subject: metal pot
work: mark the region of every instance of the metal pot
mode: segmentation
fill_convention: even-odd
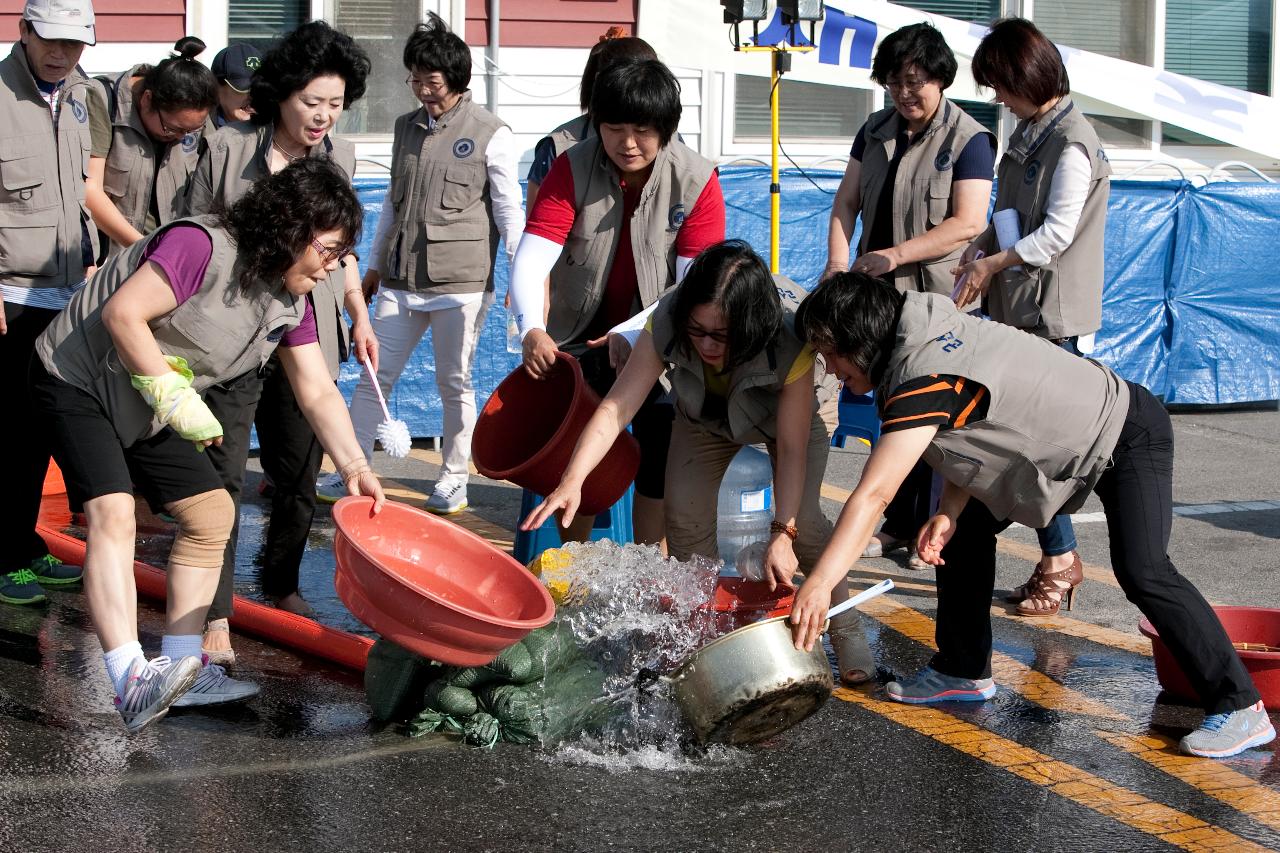
[[[744,626],[711,642],[687,658],[670,679],[674,697],[701,742],[752,743],[771,737],[814,714],[830,696],[834,686],[831,666],[820,642],[809,653],[795,649],[787,615]],[[886,580],[832,609],[832,616],[893,588],[892,581]]]

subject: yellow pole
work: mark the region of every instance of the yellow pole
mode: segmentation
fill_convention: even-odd
[[[780,244],[780,186],[779,163],[780,129],[779,78],[778,68],[781,51],[777,50],[771,56],[771,88],[770,101],[771,123],[771,173],[770,196],[770,272],[776,274],[780,272],[779,248]]]

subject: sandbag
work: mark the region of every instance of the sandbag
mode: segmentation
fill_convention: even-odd
[[[364,674],[365,693],[373,718],[379,722],[404,721],[423,708],[422,696],[426,685],[438,670],[429,660],[384,639],[378,639],[370,649]]]
[[[425,707],[451,717],[461,719],[475,714],[479,706],[475,694],[468,689],[449,684],[446,679],[440,678],[430,683],[426,688],[423,695]]]
[[[497,674],[482,667],[448,667],[443,677],[452,685],[469,689],[474,689],[487,683],[497,678]]]
[[[492,674],[496,680],[511,683],[524,683],[528,681],[532,670],[532,663],[528,649],[522,643],[518,642],[503,651],[492,661],[481,668]]]
[[[496,718],[484,712],[480,711],[469,717],[463,725],[463,741],[468,745],[487,749],[493,747],[500,738],[500,726]]]
[[[503,741],[514,743],[529,743],[537,741],[546,726],[540,697],[535,690],[536,685],[524,686],[508,685],[491,685],[481,689],[477,695],[484,709],[499,721],[500,727],[500,736]]]

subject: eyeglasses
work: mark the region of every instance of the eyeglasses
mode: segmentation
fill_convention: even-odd
[[[883,87],[886,93],[892,95],[895,90],[914,94],[918,92],[926,85],[932,81],[927,78],[923,79],[911,79],[896,81],[892,80],[886,81]]]
[[[179,127],[171,126],[166,121],[163,113],[159,109],[155,110],[158,121],[163,133],[168,136],[180,137],[199,132],[201,128],[188,129]]]
[[[428,80],[423,80],[410,76],[405,79],[404,83],[413,91],[441,92],[448,88],[446,81],[435,82]]]
[[[727,332],[715,332],[709,331],[698,326],[688,325],[686,331],[690,338],[703,338],[708,339],[720,345],[726,345],[729,341],[729,336]]]
[[[316,251],[321,260],[326,264],[336,261],[340,261],[352,252],[351,247],[328,247],[323,244],[317,239],[313,238],[311,241],[311,245]]]

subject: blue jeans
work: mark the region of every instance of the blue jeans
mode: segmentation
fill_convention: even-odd
[[[1054,517],[1046,527],[1036,531],[1042,553],[1046,556],[1056,556],[1068,553],[1078,548],[1070,514],[1059,514]],[[1061,348],[1077,356],[1082,355],[1077,347],[1077,337],[1063,339],[1058,343]]]

